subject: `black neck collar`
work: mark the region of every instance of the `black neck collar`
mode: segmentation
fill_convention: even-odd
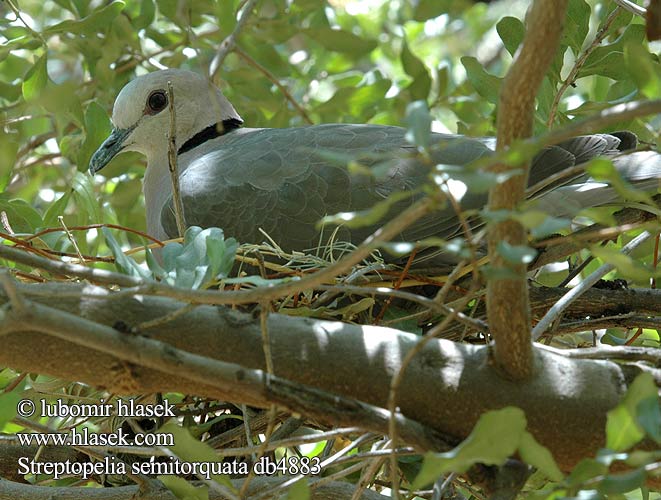
[[[186,141],[178,150],[178,155],[179,155],[191,150],[207,141],[221,136],[241,127],[243,123],[240,119],[234,118],[230,118],[209,126],[204,129]]]

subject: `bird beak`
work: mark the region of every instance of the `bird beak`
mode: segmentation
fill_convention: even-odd
[[[92,176],[106,166],[117,154],[121,153],[126,146],[125,142],[127,138],[131,133],[135,127],[130,128],[124,129],[115,128],[110,135],[95,152],[92,157],[89,164],[89,171]]]

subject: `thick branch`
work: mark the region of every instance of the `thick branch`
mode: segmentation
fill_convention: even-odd
[[[525,409],[530,430],[541,443],[550,448],[561,466],[567,469],[604,445],[605,413],[616,405],[637,370],[602,361],[569,359],[550,352],[535,350],[535,377],[520,383],[504,382],[488,359],[489,348],[432,340],[406,369],[398,403],[403,417],[453,441],[467,437],[482,412],[511,405]],[[345,425],[344,411],[352,409],[344,401],[356,400],[351,418],[359,416],[361,407],[373,412],[369,428],[385,433],[388,415],[369,408],[385,408],[390,380],[408,351],[417,343],[419,337],[388,328],[362,326],[272,314],[268,320],[275,374],[279,383],[293,388],[283,405],[293,410],[319,417],[307,398],[314,392],[297,392],[301,386],[340,396],[342,411],[329,411],[325,421]],[[4,334],[0,363],[24,371],[37,371],[70,380],[78,380],[119,393],[181,392],[267,407],[273,403],[283,404],[282,392],[246,390],[248,378],[224,386],[210,375],[204,380],[190,378],[191,368],[185,358],[173,355],[166,370],[147,368],[140,361],[156,354],[142,351],[130,361],[42,333],[25,324],[20,331]],[[253,370],[264,370],[259,319],[215,306],[200,306],[152,330],[121,335],[125,340],[140,337],[144,349],[151,349],[146,340],[161,342],[188,353],[220,362],[241,364],[247,377]],[[32,303],[38,302],[106,326],[120,321],[129,326],[166,316],[181,308],[183,303],[160,297],[123,297],[112,299],[105,290],[77,283],[19,285],[16,290]],[[414,434],[404,434],[403,439],[421,442]],[[51,304],[53,296],[60,297],[55,307]],[[74,295],[85,290],[84,300]],[[563,412],[554,411],[562,403]],[[111,334],[108,344],[115,344]]]
[[[508,277],[499,277],[489,280],[487,288],[487,303],[490,328],[495,340],[494,356],[497,364],[513,379],[523,379],[531,375],[533,370],[530,332],[531,322],[525,263],[510,263],[498,252],[498,245],[505,241],[513,246],[524,246],[527,242],[525,230],[521,224],[513,220],[507,220],[493,225],[489,232],[489,254],[492,267],[497,271],[508,272]],[[528,18],[528,28],[519,53],[503,82],[499,105],[497,147],[501,150],[511,145],[515,140],[530,137],[532,129],[535,96],[547,69],[555,55],[564,22],[567,0],[536,0],[533,5]],[[489,199],[489,210],[513,210],[524,197],[528,173],[511,177],[508,181],[491,188]],[[512,169],[511,165],[497,165],[493,170],[499,173]]]
[[[553,334],[557,335],[593,329],[618,327],[623,328],[658,328],[659,323],[658,315],[661,310],[661,290],[651,289],[620,289],[592,288],[576,300],[565,313],[562,320],[553,330]],[[538,320],[567,292],[567,288],[555,288],[532,286],[530,290],[532,316],[534,321]],[[469,334],[479,331],[467,329],[465,325],[456,323],[445,330],[443,339],[458,340]],[[472,314],[477,319],[486,318],[485,306],[478,306]]]

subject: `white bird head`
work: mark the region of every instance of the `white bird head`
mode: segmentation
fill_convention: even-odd
[[[93,155],[88,168],[93,175],[107,165],[114,156],[125,151],[136,151],[145,155],[149,164],[156,163],[152,160],[167,157],[171,115],[169,111],[168,82],[172,83],[174,98],[174,109],[176,120],[176,145],[177,151],[196,135],[210,127],[222,126],[223,122],[237,126],[242,123],[241,118],[232,105],[216,87],[205,77],[189,71],[174,69],[168,69],[147,74],[131,81],[122,89],[115,101],[112,118],[114,128],[111,134]]]

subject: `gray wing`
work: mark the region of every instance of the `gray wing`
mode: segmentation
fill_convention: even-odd
[[[320,242],[316,224],[324,215],[368,209],[394,192],[416,189],[428,181],[429,167],[411,159],[414,151],[404,138],[405,130],[401,128],[375,125],[352,125],[331,124],[289,129],[263,129],[228,135],[220,146],[193,160],[180,177],[180,186],[187,225],[212,226],[222,227],[227,235],[236,237],[239,241],[258,243],[265,240],[262,229],[285,250],[301,250],[316,247]],[[478,140],[438,135],[436,139],[446,141],[435,156],[436,162],[464,164],[491,151]],[[419,239],[440,233],[452,215],[450,211],[444,218],[436,214],[425,218],[401,235],[406,239]],[[343,228],[337,239],[358,243],[374,231],[375,226],[349,231]],[[168,235],[177,234],[171,201],[161,211],[162,224]],[[352,157],[369,170],[378,165],[386,174],[377,176],[350,171],[345,165]],[[393,207],[392,213],[398,212],[419,198],[419,193]]]
[[[179,180],[187,225],[222,227],[227,235],[247,243],[259,243],[265,240],[260,227],[285,250],[304,250],[323,245],[315,225],[325,215],[367,209],[394,192],[409,190],[416,194],[394,206],[386,218],[398,213],[421,196],[416,189],[429,181],[430,166],[413,159],[411,146],[405,141],[405,129],[385,126],[328,124],[301,128],[248,130],[224,136],[221,144],[192,161]],[[532,160],[529,183],[532,187],[556,173],[600,155],[614,155],[636,143],[634,134],[620,133],[578,137],[544,150]],[[595,191],[589,196],[582,194],[576,195],[574,186],[586,180],[581,172],[545,186],[533,194],[551,214],[561,215],[577,198],[577,206],[594,206],[612,201],[617,198],[612,189],[610,193]],[[435,148],[433,163],[464,165],[492,152],[493,140],[434,134]],[[433,236],[449,239],[462,234],[453,209],[446,207],[419,220],[400,235],[403,241],[414,241]],[[637,153],[616,160],[616,167],[631,181],[644,181],[646,189],[656,182],[661,171],[661,155],[643,158]],[[462,200],[462,209],[477,211],[486,204],[487,194],[468,192]],[[358,244],[374,230],[374,226],[342,231],[337,238]],[[171,201],[163,209],[161,215],[162,224],[169,236],[177,234]],[[347,158],[357,158],[360,164],[368,168],[378,168],[384,175],[365,175],[345,167]],[[478,217],[473,215],[470,222],[475,226],[480,224]],[[438,258],[439,263],[450,260],[447,255]],[[641,170],[641,160],[648,166]]]

